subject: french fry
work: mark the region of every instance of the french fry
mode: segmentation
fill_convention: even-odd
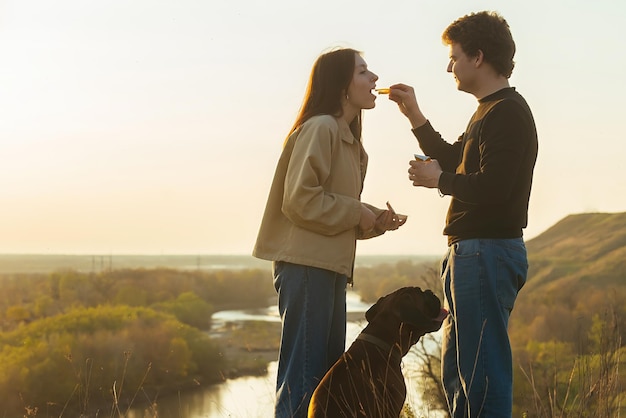
[[[397,213],[395,211],[392,207],[388,201],[387,200],[386,205],[387,207],[390,212],[394,215]]]

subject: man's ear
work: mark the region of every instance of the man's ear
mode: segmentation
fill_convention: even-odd
[[[484,55],[483,51],[479,49],[477,52],[476,56],[474,57],[475,65],[476,68],[480,67],[484,62]]]

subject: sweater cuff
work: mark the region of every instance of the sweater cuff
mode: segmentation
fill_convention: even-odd
[[[453,183],[455,178],[455,174],[443,171],[441,174],[438,181],[438,188],[441,195],[452,195],[453,187]]]
[[[428,135],[429,133],[434,132],[434,129],[430,123],[431,122],[427,120],[424,124],[416,128],[411,129],[411,130],[415,137],[419,140],[420,137],[423,137]]]

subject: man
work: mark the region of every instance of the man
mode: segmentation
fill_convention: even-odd
[[[531,112],[525,100],[508,82],[514,66],[515,45],[506,20],[495,12],[478,12],[459,18],[444,31],[441,39],[449,46],[450,58],[447,71],[453,74],[459,90],[472,94],[478,101],[478,106],[465,131],[454,144],[448,143],[435,131],[419,108],[413,89],[403,83],[391,86],[390,99],[396,102],[411,124],[422,151],[429,156],[431,160],[410,162],[409,177],[413,185],[439,189],[439,194],[452,196],[443,233],[448,237],[448,250],[442,262],[442,272],[446,308],[451,312],[443,327],[442,356],[442,379],[450,412],[453,417],[512,417],[512,358],[507,329],[509,316],[519,291],[526,281],[528,265],[522,230],[527,226],[528,205],[537,150],[537,133]]]

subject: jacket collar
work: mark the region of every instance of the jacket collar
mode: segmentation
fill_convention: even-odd
[[[348,124],[342,117],[336,118],[336,120],[339,128],[340,138],[344,141],[351,144],[355,142],[356,140],[353,135]]]

